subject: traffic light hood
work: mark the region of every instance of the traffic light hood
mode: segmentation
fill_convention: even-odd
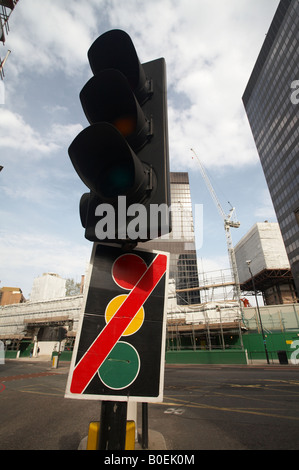
[[[97,38],[91,46],[88,52],[88,57],[92,72],[96,75],[104,69],[116,69],[123,73],[126,77],[132,90],[141,104],[148,98],[150,92],[149,88],[150,86],[138,57],[133,43],[130,37],[125,31],[115,29],[107,32]]]
[[[81,91],[80,96],[81,103],[86,116],[90,124],[102,121],[107,122],[115,126],[123,135],[127,140],[130,146],[136,151],[145,145],[150,136],[150,120],[147,119],[133,93],[127,79],[119,70],[107,69],[94,76],[89,80]]]
[[[139,202],[147,186],[147,174],[141,162],[124,139],[121,133],[113,126],[108,123],[101,122],[88,127],[81,132],[74,140],[69,148],[69,155],[76,171],[86,186],[105,201],[113,204],[117,202],[118,195],[126,196],[128,203],[133,202]],[[134,197],[133,201],[130,200]]]
[[[69,155],[76,172],[91,192],[82,197],[80,204],[80,218],[85,231],[85,237],[91,241],[115,241],[123,244],[125,240],[132,242],[149,240],[168,233],[172,230],[169,218],[170,198],[167,111],[166,65],[162,58],[141,64],[131,39],[123,30],[113,30],[103,34],[93,43],[88,52],[89,61],[94,75],[83,88],[80,94],[81,103],[89,124],[73,141],[69,148]],[[106,222],[107,211],[112,222]]]

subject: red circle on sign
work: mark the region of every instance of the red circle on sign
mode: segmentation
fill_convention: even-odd
[[[143,275],[147,269],[147,266],[144,260],[140,257],[134,254],[125,254],[116,259],[113,265],[112,270],[112,276],[117,285],[124,289],[132,290],[139,280]]]

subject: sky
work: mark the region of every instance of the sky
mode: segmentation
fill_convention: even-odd
[[[4,46],[0,45],[1,60],[11,50],[5,66],[5,80],[0,86],[0,164],[4,167],[0,175],[0,286],[20,287],[28,300],[34,278],[50,271],[79,282],[87,267],[93,244],[85,239],[78,208],[80,197],[87,189],[72,166],[67,151],[73,139],[88,123],[80,105],[79,94],[84,85],[92,75],[87,57],[88,48],[98,36],[111,29],[122,29],[132,36],[141,64],[164,56],[167,67],[168,115],[170,160],[170,171],[189,171],[192,202],[203,206],[203,221],[195,236],[199,268],[206,272],[229,268],[229,263],[223,221],[202,178],[199,165],[189,148],[194,149],[207,172],[224,212],[228,213],[232,205],[241,224],[239,229],[231,229],[234,245],[245,235],[256,222],[276,222],[275,214],[242,101],[242,96],[280,0],[152,0],[148,3],[144,0],[19,0],[9,22],[10,30]]]

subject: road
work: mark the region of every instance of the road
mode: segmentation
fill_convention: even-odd
[[[168,450],[218,450],[299,449],[299,368],[295,366],[198,366],[170,366],[166,366],[164,400],[162,404],[149,404],[149,428],[163,433]],[[100,403],[94,401],[65,399],[64,394],[69,364],[63,362],[58,369],[51,369],[51,362],[24,362],[8,359],[5,364],[0,366],[0,450],[27,449],[40,450],[77,449],[81,439],[87,435],[89,422],[100,419]],[[138,415],[138,427],[141,427],[141,417]]]
[[[299,449],[299,369],[291,366],[264,367],[186,366],[167,368],[166,375],[163,412],[168,429],[172,432],[164,432],[168,448],[190,450],[194,449],[201,450],[250,450]],[[152,417],[152,426],[160,426],[161,419],[156,409],[151,409]]]

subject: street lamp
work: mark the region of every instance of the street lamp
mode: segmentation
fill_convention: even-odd
[[[269,364],[270,364],[269,357],[266,344],[266,340],[263,328],[261,316],[258,302],[255,285],[253,274],[250,267],[251,260],[247,260],[246,263],[247,263],[251,278],[256,302],[259,319],[263,341],[267,362]]]

